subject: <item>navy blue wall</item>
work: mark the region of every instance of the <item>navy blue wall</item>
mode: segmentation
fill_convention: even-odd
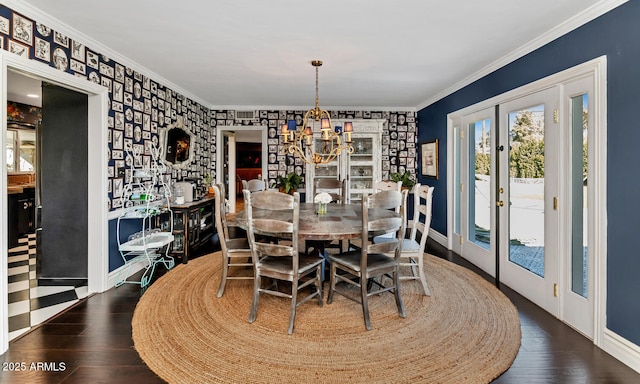
[[[640,300],[637,295],[640,291],[640,258],[637,228],[637,222],[640,217],[640,207],[637,190],[640,178],[640,162],[637,155],[640,141],[640,129],[638,122],[640,113],[640,1],[630,1],[600,17],[431,105],[418,112],[418,143],[439,138],[440,148],[439,180],[420,178],[421,182],[435,186],[432,228],[443,234],[447,233],[446,155],[447,137],[447,114],[603,55],[607,55],[607,180],[608,241],[607,290],[607,328],[640,346]]]
[[[119,251],[117,236],[118,235],[117,226],[118,219],[109,220],[108,230],[109,234],[108,239],[109,243],[108,247],[109,251],[109,272],[112,272],[124,264],[124,261]],[[142,219],[127,219],[121,221],[120,239],[121,243],[125,243],[130,235],[141,230],[142,226]]]

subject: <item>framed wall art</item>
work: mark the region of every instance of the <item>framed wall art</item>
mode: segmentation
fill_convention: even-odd
[[[0,16],[0,33],[7,35],[9,35],[10,31],[10,20],[2,16]]]
[[[438,178],[438,140],[426,142],[421,145],[421,175],[431,177]]]
[[[15,13],[13,15],[13,37],[14,39],[30,46],[34,45],[33,44],[33,22],[30,20]]]

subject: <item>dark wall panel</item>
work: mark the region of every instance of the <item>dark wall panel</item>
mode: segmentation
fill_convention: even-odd
[[[88,171],[87,167],[88,147],[88,100],[87,95],[49,84],[43,84],[43,118],[40,143],[41,161],[39,172],[41,182],[39,186],[42,209],[42,229],[38,246],[37,277],[51,279],[86,279],[88,275]]]

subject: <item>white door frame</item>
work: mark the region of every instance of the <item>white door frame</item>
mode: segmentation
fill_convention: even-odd
[[[216,183],[223,183],[223,168],[224,164],[223,153],[223,147],[224,143],[223,136],[224,132],[251,131],[257,131],[261,133],[262,157],[262,174],[265,179],[268,174],[267,170],[268,148],[267,144],[268,140],[268,126],[218,126],[216,134]],[[235,198],[232,198],[235,194],[236,173],[234,172],[229,174],[229,213],[235,213]],[[230,155],[229,158],[230,163],[229,168],[233,168],[235,171],[235,156]],[[234,140],[232,150],[230,148],[230,153],[233,152],[235,155],[235,142]]]
[[[594,76],[594,87],[593,102],[594,106],[592,120],[595,127],[589,133],[589,183],[588,187],[589,221],[588,231],[589,245],[589,252],[593,254],[593,272],[592,276],[593,290],[593,304],[594,323],[593,341],[595,345],[605,347],[604,343],[610,341],[605,338],[606,323],[607,267],[607,230],[607,179],[606,175],[607,163],[607,139],[606,76],[607,66],[606,55],[592,60],[494,97],[452,113],[448,115],[448,127],[447,188],[448,196],[454,196],[456,187],[454,173],[454,127],[460,126],[462,116],[482,109],[501,104],[558,84],[586,76]],[[453,217],[455,210],[453,199],[449,197],[447,205],[448,216],[447,241],[449,248],[453,249]],[[563,311],[561,299],[559,313]]]
[[[6,51],[0,50],[0,73],[2,89],[0,93],[0,105],[7,105],[7,73],[9,69],[88,95],[88,157],[86,166],[88,170],[88,257],[88,293],[101,292],[108,288],[108,239],[107,202],[107,140],[108,92],[105,87],[60,71],[41,63],[19,57]],[[7,228],[4,224],[0,233],[0,305],[0,348],[3,354],[8,348],[8,297]],[[2,148],[6,148],[6,108],[1,108],[0,118],[2,125]],[[8,217],[7,195],[4,191],[0,196],[0,210],[4,218]],[[0,190],[7,191],[7,177],[6,166],[2,166],[0,177]]]

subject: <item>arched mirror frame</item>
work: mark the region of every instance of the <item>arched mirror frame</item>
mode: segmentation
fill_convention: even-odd
[[[160,135],[161,161],[168,166],[174,169],[182,169],[189,165],[194,160],[195,156],[196,136],[187,128],[184,125],[182,117],[178,117],[175,123],[167,126],[160,130]],[[182,148],[179,148],[179,140],[180,136],[184,138],[188,137],[189,141],[186,149]],[[180,155],[176,154],[177,151],[186,152],[187,156],[184,160],[180,160]]]

